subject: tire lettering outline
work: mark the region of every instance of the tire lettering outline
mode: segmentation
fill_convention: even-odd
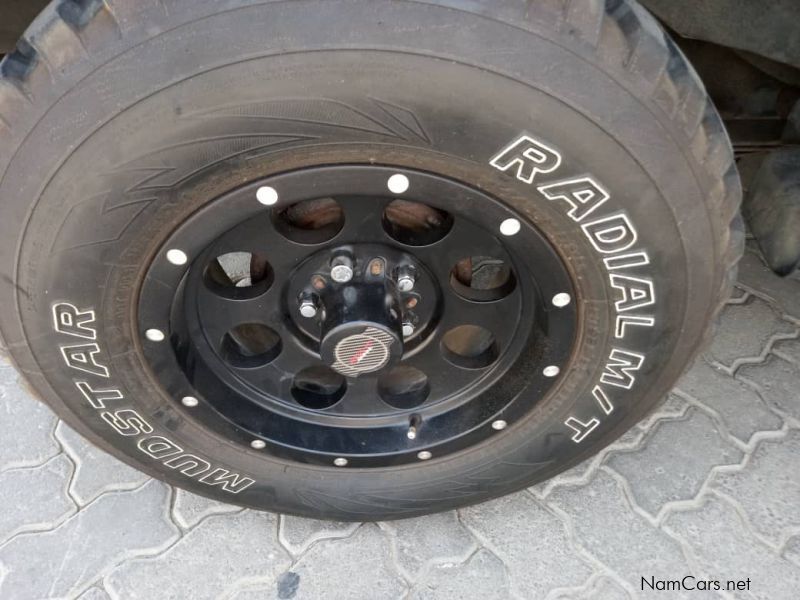
[[[657,323],[653,313],[641,312],[657,303],[656,290],[652,278],[641,274],[640,269],[652,265],[648,250],[637,247],[639,235],[634,223],[625,211],[618,211],[603,215],[600,210],[614,204],[608,189],[589,173],[584,175],[540,184],[535,188],[548,201],[560,201],[559,205],[565,207],[566,215],[579,226],[586,239],[602,260],[611,288],[617,292],[614,302],[614,339],[623,340],[637,327],[653,328]],[[564,423],[573,433],[572,442],[580,443],[602,424],[602,420],[615,410],[608,387],[629,391],[636,384],[636,375],[646,359],[643,354],[615,347],[610,352],[597,382],[593,387],[591,393],[599,413],[582,419],[571,414]],[[562,163],[561,155],[549,145],[527,134],[522,134],[491,159],[490,165],[503,172],[508,172],[521,182],[532,184],[538,173],[554,173]],[[637,269],[634,275],[630,269]]]
[[[218,487],[227,493],[238,494],[255,483],[254,479],[219,466],[214,466],[207,460],[190,453],[184,453],[182,448],[165,437],[151,435],[155,428],[133,408],[119,405],[127,401],[121,390],[107,383],[100,387],[94,387],[87,379],[73,379],[74,385],[88,405],[97,410],[100,418],[114,431],[123,437],[137,439],[136,447],[151,458],[189,478],[208,486]],[[65,344],[58,347],[67,368],[93,375],[104,380],[111,379],[109,369],[101,362],[102,350],[97,342],[96,313],[93,308],[82,310],[68,302],[57,302],[52,305],[53,327],[56,333],[93,342],[78,344]],[[114,403],[114,408],[110,410],[106,403]]]

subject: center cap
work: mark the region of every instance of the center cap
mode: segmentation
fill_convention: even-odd
[[[380,370],[388,364],[392,356],[391,347],[396,341],[396,337],[381,329],[367,326],[362,332],[348,335],[337,342],[334,347],[334,353],[335,361],[331,366],[334,370],[348,377],[356,377],[362,374]]]
[[[394,359],[399,359],[403,352],[403,341],[401,335],[400,312],[397,295],[393,283],[382,279],[374,282],[354,282],[339,286],[329,286],[329,292],[323,295],[321,303],[324,316],[320,346],[321,359],[334,370],[347,377],[355,377],[383,369]]]

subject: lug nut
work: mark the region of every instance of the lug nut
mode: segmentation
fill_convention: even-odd
[[[302,316],[306,318],[312,318],[316,316],[318,311],[318,304],[313,296],[305,296],[300,299],[299,311]]]
[[[334,258],[331,262],[331,270],[330,274],[332,279],[336,282],[341,283],[348,283],[353,277],[354,272],[352,259],[345,255],[341,255]]]
[[[409,337],[414,334],[415,328],[412,322],[407,321],[402,324],[402,332],[404,339]]]
[[[397,275],[397,286],[399,291],[404,292],[409,292],[414,289],[415,282],[414,271],[408,267],[399,267]]]

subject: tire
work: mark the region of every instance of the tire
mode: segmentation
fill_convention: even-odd
[[[356,520],[404,518],[480,502],[543,481],[598,452],[656,407],[707,340],[712,324],[733,283],[743,239],[738,213],[741,191],[729,139],[694,70],[654,19],[632,0],[542,2],[441,0],[419,1],[361,0],[231,1],[161,0],[58,0],[45,9],[0,69],[0,331],[12,360],[42,400],[90,441],[136,468],[176,486],[226,502],[311,517]],[[489,414],[478,442],[429,459],[374,466],[316,464],[241,443],[241,427],[207,427],[198,408],[187,407],[160,379],[138,304],[152,265],[163,261],[164,244],[195,214],[229,192],[319,166],[360,165],[402,170],[412,178],[440,177],[497,200],[551,245],[575,287],[569,307],[579,324],[559,374],[527,412],[507,421]],[[518,381],[510,370],[498,386]],[[545,316],[556,310],[544,296]]]

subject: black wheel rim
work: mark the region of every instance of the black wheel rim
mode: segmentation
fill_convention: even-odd
[[[274,176],[219,197],[179,226],[150,263],[140,290],[138,322],[143,354],[155,378],[177,409],[241,446],[287,460],[338,467],[385,467],[438,459],[481,443],[530,416],[567,370],[577,330],[575,290],[563,260],[540,232],[502,202],[463,183],[429,173],[369,165],[348,165],[304,169]],[[340,264],[339,277],[352,273],[350,281],[336,281],[331,268]]]

